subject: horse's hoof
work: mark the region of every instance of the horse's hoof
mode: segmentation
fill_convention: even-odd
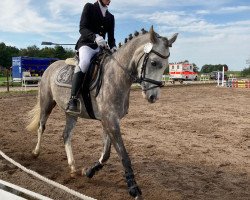
[[[140,189],[137,185],[133,185],[131,186],[130,186],[129,190],[129,194],[137,200],[142,200],[143,198],[142,197],[142,193]],[[134,183],[136,184],[135,180]]]
[[[86,176],[86,173],[87,169],[85,168],[83,168],[81,172],[82,177],[83,176]]]
[[[88,177],[90,179],[95,175],[95,171],[91,168],[89,169],[82,169],[82,175]]]
[[[135,200],[143,200],[143,197],[140,195],[139,194],[136,198],[135,196]]]
[[[77,174],[76,175],[76,170],[75,172],[71,172],[70,175],[71,178],[76,178]]]
[[[40,153],[36,153],[34,149],[32,152],[32,154],[33,158],[37,158],[38,157]]]

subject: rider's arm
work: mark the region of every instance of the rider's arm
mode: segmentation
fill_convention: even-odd
[[[94,42],[96,37],[95,33],[94,33],[91,31],[90,31],[89,27],[91,27],[91,16],[93,13],[93,5],[89,3],[88,3],[84,5],[83,11],[81,17],[80,23],[80,27],[79,31],[83,39],[86,40],[86,39],[90,40]]]
[[[113,15],[111,13],[111,25],[108,31],[108,42],[109,46],[111,49],[116,46],[115,41],[114,34],[115,24],[115,20]]]

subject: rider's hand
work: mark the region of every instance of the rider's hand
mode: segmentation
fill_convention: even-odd
[[[113,53],[117,51],[117,47],[115,45],[111,50],[112,54]]]
[[[96,35],[96,37],[95,41],[99,47],[107,48],[107,44],[103,37],[99,35]]]

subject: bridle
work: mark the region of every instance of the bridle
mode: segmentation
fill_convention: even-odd
[[[140,77],[134,76],[132,72],[130,72],[122,65],[119,62],[112,54],[110,51],[111,50],[105,50],[106,53],[109,54],[110,57],[115,60],[120,68],[130,76],[134,83],[137,83],[141,84],[143,82],[147,82],[156,85],[149,88],[145,89],[142,90],[145,91],[150,90],[159,87],[163,87],[164,85],[162,81],[157,81],[153,79],[146,78],[146,68],[149,57],[151,53],[153,53],[160,57],[164,59],[168,59],[170,56],[170,51],[169,54],[166,56],[165,56],[156,51],[151,48],[150,51],[146,52],[145,51],[139,59],[136,66],[137,69],[140,63],[142,58],[144,57],[141,69],[141,72]]]
[[[156,85],[149,88],[145,89],[142,90],[145,91],[149,90],[159,87],[163,87],[164,85],[162,81],[157,81],[153,79],[146,78],[146,68],[148,60],[150,54],[153,53],[160,57],[164,59],[168,59],[170,56],[170,51],[169,54],[166,56],[165,56],[156,51],[152,49],[151,49],[149,53],[143,53],[143,54],[140,58],[137,63],[137,68],[139,64],[143,56],[144,56],[143,62],[142,64],[141,73],[139,78],[137,78],[136,82],[140,84],[143,82],[147,82]]]

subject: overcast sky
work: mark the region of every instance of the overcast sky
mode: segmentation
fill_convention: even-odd
[[[171,50],[170,62],[176,62],[186,60],[196,64],[201,68],[205,64],[227,64],[230,70],[243,70],[247,65],[245,60],[250,59],[250,0],[244,0],[157,0],[130,0],[126,1],[116,0],[111,0],[109,11],[115,15],[116,23],[116,30],[115,32],[117,44],[122,41],[131,33],[142,28],[149,29],[151,25],[154,25],[155,31],[161,35],[169,37],[178,31],[179,35]],[[79,36],[78,30],[80,17],[83,7],[86,2],[96,2],[94,0],[9,0],[0,0],[0,42],[19,48],[26,48],[27,46],[36,45],[42,49],[40,45],[42,41],[50,41],[58,43],[75,43]]]

